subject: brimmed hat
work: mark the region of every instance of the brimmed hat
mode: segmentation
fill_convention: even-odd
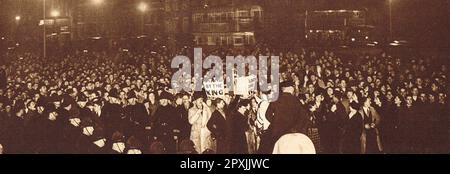
[[[117,90],[118,89],[113,88],[115,89],[111,89],[109,92],[109,97],[111,97],[118,98],[119,94]]]
[[[162,92],[159,96],[159,100],[164,99],[171,100],[173,98],[172,94],[171,94],[166,91],[162,91]]]
[[[48,104],[46,100],[42,97],[40,97],[37,102],[36,105],[38,107],[42,106],[43,107],[47,107]]]
[[[86,102],[89,100],[84,96],[86,95],[80,94],[77,99],[78,102]]]
[[[134,91],[129,91],[131,92],[128,92],[127,98],[129,99],[133,98],[137,98],[137,97]]]
[[[252,102],[248,99],[243,99],[241,100],[240,100],[238,104],[238,108],[242,107],[243,106],[247,106]]]
[[[75,100],[71,97],[68,95],[64,95],[62,104],[61,105],[62,107],[66,107],[70,105],[75,103]]]

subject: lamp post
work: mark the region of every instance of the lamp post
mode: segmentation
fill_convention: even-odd
[[[392,24],[392,0],[388,0],[389,2],[389,35],[390,39],[393,39],[393,35]]]
[[[59,33],[58,30],[59,30],[58,28],[56,19],[60,16],[60,11],[56,9],[52,9],[50,13],[50,15],[53,19],[51,20],[53,20],[52,27],[52,36],[54,36]]]
[[[142,35],[144,34],[145,18],[144,20],[145,16],[146,11],[147,13],[148,7],[147,3],[143,2],[142,2],[138,4],[137,8],[141,13],[141,33]]]
[[[43,57],[46,58],[46,23],[45,25],[46,21],[45,23],[46,19],[46,5],[45,0],[43,0]]]
[[[97,8],[96,13],[96,33],[99,37],[100,33],[99,16],[99,11]],[[103,4],[104,2],[104,0],[91,0],[91,1],[95,6],[99,6]]]
[[[19,32],[21,17],[22,16],[18,15],[14,17],[15,23],[15,25],[13,26],[11,26],[11,32],[12,34],[14,30],[14,39],[17,43],[18,42],[19,34],[21,32]]]

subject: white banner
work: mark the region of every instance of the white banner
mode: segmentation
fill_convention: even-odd
[[[253,75],[253,76],[240,77],[236,78],[236,80],[234,94],[246,96],[251,94],[257,90],[257,77]]]

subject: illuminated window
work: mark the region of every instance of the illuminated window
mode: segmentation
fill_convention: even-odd
[[[248,17],[249,16],[249,12],[247,11],[239,11],[238,14],[239,17]]]

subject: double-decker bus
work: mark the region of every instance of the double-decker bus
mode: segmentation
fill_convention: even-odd
[[[374,26],[367,25],[366,21],[366,12],[359,10],[323,10],[319,11],[306,12],[305,29],[305,37],[307,41],[312,44],[329,45],[365,45],[373,43],[373,37],[370,33],[374,30]]]

